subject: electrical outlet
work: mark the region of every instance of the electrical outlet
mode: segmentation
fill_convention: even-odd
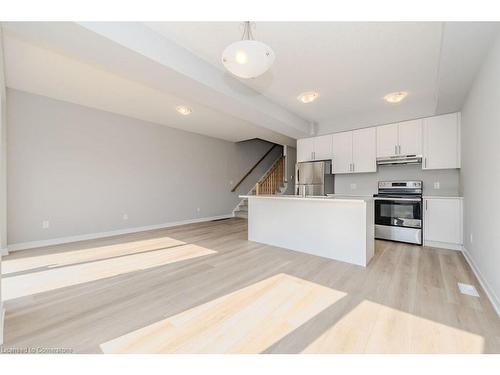
[[[124,220],[128,220],[128,215],[129,214],[125,213],[122,215],[122,219]]]
[[[434,189],[440,189],[440,182],[438,181],[439,182],[434,182]]]
[[[50,223],[49,220],[43,220],[42,223],[42,228],[44,229],[48,229],[50,227]]]
[[[357,189],[357,184],[355,183],[351,183],[350,185],[350,189],[353,190]]]

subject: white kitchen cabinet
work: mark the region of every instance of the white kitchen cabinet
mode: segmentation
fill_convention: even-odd
[[[445,169],[460,168],[460,113],[453,113],[445,115],[427,118],[423,120],[423,145],[424,143],[422,169]]]
[[[345,173],[351,173],[376,172],[376,128],[367,128],[358,130],[333,134],[332,140],[333,160],[332,173],[336,174]]]
[[[313,150],[313,154],[314,160],[328,160],[332,159],[332,135],[330,134],[328,135],[318,136],[313,138],[313,144],[314,142]]]
[[[298,139],[297,142],[297,162],[300,162],[309,161],[313,160],[314,144],[314,139],[312,138],[306,138],[302,139]]]
[[[463,242],[462,237],[462,198],[440,198],[426,197],[424,200],[424,245],[429,246],[456,249],[460,249]]]
[[[422,120],[413,120],[399,123],[380,126],[376,127],[377,135],[377,157],[389,157],[401,155],[422,155]]]
[[[333,158],[332,169],[332,173],[336,174],[343,173],[352,173],[352,131],[348,131],[350,132],[345,132],[333,134],[332,141],[332,148]]]
[[[327,160],[332,159],[332,136],[330,133],[329,135],[307,138],[297,140],[297,161],[299,162],[319,160]]]
[[[404,155],[422,155],[422,124],[423,120],[419,119],[418,120],[406,121],[398,124],[398,148],[399,154]]]
[[[376,162],[376,128],[366,128],[353,131],[352,140],[352,172],[356,173],[375,172],[377,167]]]
[[[377,148],[376,153],[377,157],[383,157],[394,156],[397,154],[398,136],[398,124],[390,124],[388,125],[379,126],[376,128]]]

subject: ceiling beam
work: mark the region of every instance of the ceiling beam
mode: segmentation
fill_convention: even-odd
[[[278,105],[233,77],[204,61],[186,49],[180,46],[141,23],[129,22],[80,22],[50,23],[38,22],[24,23],[6,22],[5,27],[20,36],[36,42],[43,47],[56,50],[90,64],[96,64],[111,72],[142,83],[154,88],[209,107],[221,112],[250,122],[257,126],[280,133],[292,138],[300,138],[308,135],[309,125],[307,121]]]

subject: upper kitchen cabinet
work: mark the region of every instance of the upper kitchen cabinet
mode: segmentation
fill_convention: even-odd
[[[332,135],[330,134],[328,135],[319,136],[313,138],[314,148],[313,152],[314,160],[327,160],[332,159]]]
[[[298,139],[297,142],[297,162],[301,162],[315,160],[313,159],[314,147],[314,139],[312,138],[306,138],[302,139]]]
[[[398,135],[398,124],[390,124],[388,125],[379,126],[376,128],[377,150],[377,157],[384,157],[397,155]]]
[[[332,173],[336,174],[341,173],[352,173],[352,151],[353,147],[352,143],[353,139],[352,135],[353,131],[344,132],[333,134],[332,141],[333,158],[332,167]]]
[[[332,140],[333,158],[332,173],[353,173],[376,172],[376,128],[367,128],[358,130],[334,134]]]
[[[422,155],[422,120],[413,120],[400,123],[380,126],[376,127],[377,137],[377,157],[388,157],[402,155]]]
[[[449,114],[427,118],[423,120],[423,155],[422,168],[427,170],[432,169],[445,169],[460,168],[460,113]]]
[[[325,135],[321,136],[301,139],[297,140],[297,161],[299,162],[319,160],[327,160],[332,159],[332,135]]]
[[[353,131],[352,141],[353,167],[352,172],[359,173],[372,172],[376,172],[377,165],[376,164],[376,128],[367,128]]]
[[[422,118],[417,120],[407,121],[398,124],[398,150],[400,155],[422,155]]]

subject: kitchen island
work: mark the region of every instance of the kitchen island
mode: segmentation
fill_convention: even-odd
[[[363,266],[367,265],[374,253],[374,211],[373,199],[369,197],[341,196],[321,197],[310,197],[279,195],[247,195],[240,198],[248,198],[248,240],[328,258]]]

